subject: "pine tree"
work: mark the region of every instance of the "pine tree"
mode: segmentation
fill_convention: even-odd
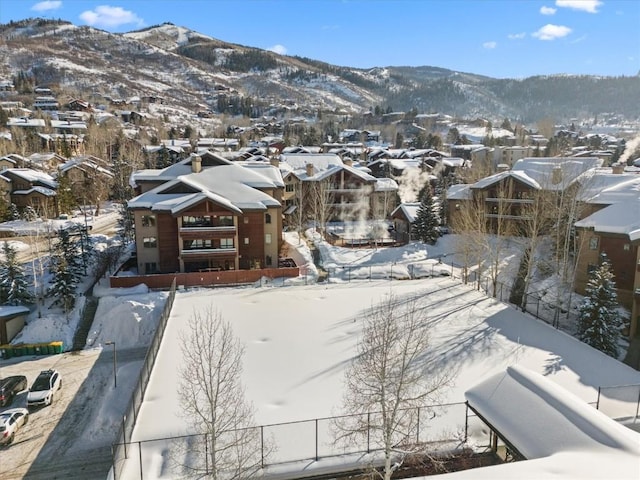
[[[434,203],[430,188],[426,188],[421,191],[422,196],[420,206],[417,213],[416,218],[412,224],[414,236],[426,243],[433,245],[436,243],[439,236],[438,228],[439,222],[439,218]]]
[[[51,285],[47,291],[46,296],[55,299],[51,305],[60,305],[66,313],[71,311],[75,305],[76,297],[76,290],[78,283],[77,277],[74,274],[71,267],[63,255],[58,255],[51,258],[51,265],[50,269],[53,276],[53,280]]]
[[[602,254],[601,265],[591,273],[591,277],[585,290],[586,296],[580,308],[577,337],[589,345],[617,359],[619,351],[618,341],[621,335],[622,322],[619,314],[616,288],[609,262],[605,254]]]
[[[4,258],[0,264],[0,303],[11,305],[21,305],[32,304],[34,299],[32,294],[29,288],[29,284],[23,270],[22,265],[18,263],[16,249],[5,240],[2,247]]]

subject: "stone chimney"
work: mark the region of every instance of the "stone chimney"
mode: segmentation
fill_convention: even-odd
[[[559,166],[555,166],[552,171],[551,183],[554,185],[559,185],[562,181],[562,168]]]
[[[619,162],[612,165],[612,173],[615,174],[623,174],[625,165],[623,163],[619,163]]]
[[[192,156],[191,165],[191,169],[193,173],[200,173],[202,170],[202,161],[200,156],[198,155],[194,155]]]
[[[312,177],[314,174],[314,167],[312,163],[307,163],[306,166],[306,173],[308,177]]]
[[[279,167],[279,159],[276,157],[271,157],[270,160],[270,164],[275,167]]]

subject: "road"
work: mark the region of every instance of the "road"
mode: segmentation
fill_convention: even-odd
[[[0,361],[0,376],[27,375],[29,386],[40,371],[51,368],[56,369],[61,373],[63,384],[51,406],[31,411],[29,422],[17,435],[13,444],[0,449],[0,480],[105,479],[111,465],[111,445],[115,440],[120,425],[113,425],[97,431],[88,431],[104,407],[102,400],[113,387],[113,354],[111,349],[96,349],[38,357],[20,357]],[[134,380],[141,368],[147,348],[140,347],[117,352],[118,370],[125,369]],[[108,407],[122,407],[123,411],[133,389],[134,381],[119,381],[117,395],[124,400]],[[26,391],[17,396],[13,404],[4,408],[26,406]]]

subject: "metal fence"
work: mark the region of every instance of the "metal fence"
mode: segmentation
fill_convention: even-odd
[[[245,453],[255,457],[257,464],[263,469],[303,461],[315,461],[324,458],[381,451],[385,448],[381,433],[381,416],[378,412],[368,414],[337,416],[301,421],[259,426],[253,428],[256,441],[253,450]],[[209,440],[208,434],[199,434],[123,443],[113,446],[127,451],[128,457],[125,473],[126,480],[142,480],[155,477],[154,468],[158,469],[158,455],[163,457],[162,469],[177,474],[184,468],[197,469],[203,474],[211,468],[206,457]],[[466,432],[469,427],[466,403],[454,403],[403,410],[403,413],[411,417],[406,430],[401,435],[401,444],[397,446],[411,448],[419,445],[423,450],[434,451],[444,444],[458,446],[466,442]],[[347,441],[340,440],[341,433],[354,425],[365,426]]]
[[[140,374],[118,431],[117,442],[112,445],[112,460],[114,480],[119,479],[125,464],[125,460],[130,456],[128,438],[130,441],[139,411],[144,399],[144,395],[149,381],[173,304],[175,298],[176,288],[175,279],[171,286],[168,297],[159,320],[158,326],[146,354]]]
[[[598,388],[598,395],[596,403],[596,408],[610,417],[623,423],[637,424],[640,429],[639,412],[640,414],[640,384],[634,384],[630,385],[608,386]]]

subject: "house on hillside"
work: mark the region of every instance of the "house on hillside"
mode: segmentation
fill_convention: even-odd
[[[143,192],[128,202],[128,209],[134,216],[138,273],[143,274],[208,271],[215,270],[246,270],[278,266],[278,257],[282,241],[282,197],[284,183],[278,169],[263,162],[257,166],[249,166],[208,155],[206,162],[199,155],[193,155],[179,163],[150,176],[150,171],[136,172],[131,176],[135,189]]]
[[[51,174],[55,174],[60,166],[68,161],[67,158],[55,152],[51,153],[47,152],[48,153],[34,153],[28,157],[28,166],[41,171]]]
[[[11,186],[10,199],[18,208],[20,212],[29,207],[33,208],[37,215],[43,218],[55,218],[59,215],[56,195],[57,183],[52,176],[43,172],[27,168],[15,168],[2,171],[0,175],[9,180]]]
[[[58,178],[62,177],[66,177],[72,193],[77,203],[83,205],[98,198],[105,200],[110,192],[114,176],[112,171],[105,166],[103,162],[96,161],[94,157],[75,157],[58,167]]]
[[[417,216],[421,204],[418,202],[409,202],[398,205],[389,216],[393,224],[393,228],[392,235],[397,242],[403,243],[407,243],[415,239],[413,235],[413,223]]]

